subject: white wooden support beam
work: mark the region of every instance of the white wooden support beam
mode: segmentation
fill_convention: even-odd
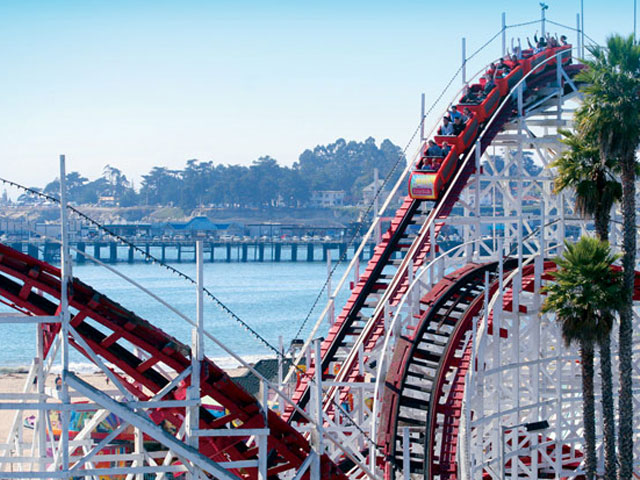
[[[60,323],[62,318],[58,315],[46,316],[32,316],[26,315],[19,313],[5,313],[0,316],[0,324],[27,324],[34,323],[38,324],[47,323]]]
[[[238,480],[235,476],[210,459],[205,456],[192,447],[178,440],[153,422],[147,417],[134,411],[126,405],[113,399],[82,380],[71,372],[66,372],[63,382],[75,389],[129,423],[140,429],[145,433],[172,450],[179,456],[189,461],[196,466],[213,475],[220,480]]]
[[[314,448],[316,452],[316,456],[313,461],[311,467],[311,480],[320,480],[321,476],[321,464],[320,459],[323,453],[323,407],[322,402],[323,398],[322,391],[322,370],[321,347],[321,341],[317,338],[314,342],[315,377],[314,394],[314,409],[315,419],[317,427],[315,432],[313,432],[314,442]]]
[[[71,261],[68,243],[67,193],[66,188],[66,175],[65,156],[60,154],[60,209],[61,231],[61,283],[60,302],[61,328],[60,332],[62,344],[61,359],[63,376],[69,370],[69,329],[70,317],[68,297],[68,290],[71,279]],[[62,471],[69,471],[69,427],[70,413],[66,408],[61,411],[61,451]],[[67,385],[63,380],[60,392],[62,401],[65,407],[71,404]]]
[[[257,435],[258,451],[258,480],[267,480],[268,465],[267,467],[268,447],[267,443],[269,430],[268,427],[268,386],[265,381],[261,381],[261,407],[264,424],[263,432]]]
[[[309,455],[307,457],[303,462],[297,472],[293,480],[301,480],[304,474],[305,474],[312,462],[314,462],[316,456],[315,452],[311,451]]]

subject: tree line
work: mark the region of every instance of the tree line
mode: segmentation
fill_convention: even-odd
[[[123,207],[146,205],[158,206],[173,205],[188,211],[200,206],[243,207],[273,207],[277,206],[298,207],[308,205],[313,191],[332,190],[345,192],[345,204],[355,204],[362,199],[362,188],[373,182],[374,168],[378,168],[380,179],[391,173],[391,181],[395,182],[406,165],[406,160],[401,149],[386,138],[378,147],[374,138],[370,137],[362,142],[339,139],[332,143],[305,150],[291,167],[281,166],[274,158],[267,156],[260,157],[249,166],[216,164],[212,161],[187,160],[184,169],[173,169],[157,166],[144,175],[139,189],[134,188],[133,184],[121,170],[111,165],[106,166],[101,177],[91,180],[74,171],[69,173],[66,180],[69,201],[78,204],[96,204],[101,197],[113,197],[115,203]],[[55,179],[44,187],[43,192],[57,197],[59,193],[59,179]],[[30,197],[26,195],[18,200],[26,204]]]

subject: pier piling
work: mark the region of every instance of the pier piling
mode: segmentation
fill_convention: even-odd
[[[85,257],[82,253],[86,252],[86,244],[83,242],[78,242],[77,247],[78,252],[76,255],[76,263],[80,264],[84,264],[86,262],[86,258]]]
[[[117,245],[114,241],[109,244],[109,249],[110,253],[109,258],[109,263],[115,264],[117,261]]]

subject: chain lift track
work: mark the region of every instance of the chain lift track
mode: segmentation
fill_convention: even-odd
[[[409,280],[432,254],[435,259],[432,237],[436,238],[476,168],[473,155],[481,155],[488,147],[504,125],[517,116],[513,91],[494,116],[494,120],[486,130],[480,129],[479,140],[470,150],[460,172],[443,198],[430,208],[430,203],[406,197],[402,205],[397,211],[388,231],[382,236],[382,240],[376,247],[366,269],[353,289],[350,297],[322,344],[322,373],[337,371],[334,379],[338,382],[361,381],[367,372],[360,370],[359,365],[364,365],[367,370],[368,356],[384,335],[384,322],[390,312],[385,310],[384,305],[393,308],[407,291]],[[557,81],[555,71],[547,71],[528,81],[524,101],[535,98],[536,89]],[[309,377],[303,377],[292,397],[299,406],[304,407],[309,400]],[[333,417],[335,408],[332,401],[337,391],[326,394],[324,408]],[[569,76],[573,76],[581,69],[582,65],[569,65],[564,68]],[[283,417],[287,420],[298,420],[292,408],[286,408]],[[409,225],[422,225],[421,234],[411,233]],[[316,368],[313,362],[307,370],[311,377]],[[346,394],[346,388],[339,393],[341,400]],[[365,358],[359,359],[362,354]]]

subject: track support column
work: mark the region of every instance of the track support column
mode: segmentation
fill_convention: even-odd
[[[187,393],[189,399],[198,403],[187,408],[186,428],[187,443],[198,450],[198,436],[193,434],[199,428],[200,418],[200,407],[201,393],[200,389],[201,375],[201,365],[204,358],[204,351],[203,338],[204,334],[203,295],[204,288],[203,275],[204,275],[203,268],[204,263],[203,250],[203,244],[200,239],[195,245],[196,251],[196,309],[197,311],[196,324],[192,329],[191,375],[191,383]],[[191,475],[192,480],[198,480],[199,474]]]
[[[61,439],[60,443],[62,471],[67,473],[69,469],[69,441],[70,399],[67,379],[69,364],[69,323],[70,319],[68,293],[68,287],[71,276],[71,258],[69,254],[68,235],[67,200],[65,155],[60,155],[60,198],[61,220],[61,250],[60,254],[61,260],[61,289],[60,304],[61,326],[61,342],[62,382],[60,393],[63,406],[61,413]]]
[[[466,39],[464,36],[461,41],[462,43],[462,84],[465,85],[466,83]]]
[[[326,256],[327,268],[327,299],[329,304],[329,308],[327,313],[329,322],[329,325],[333,325],[335,321],[335,309],[334,300],[332,292],[331,276],[332,264],[331,249],[325,249]]]
[[[381,241],[381,223],[380,225],[381,217],[379,210],[379,172],[377,168],[374,168],[374,225],[375,223],[374,232],[375,244],[378,245]]]
[[[425,129],[425,124],[424,126],[426,114],[425,113],[425,93],[421,93],[421,107],[420,128],[420,132],[421,132],[420,136],[421,142],[425,142],[425,133],[424,135]]]
[[[506,54],[506,24],[506,13],[502,11],[501,19],[502,17],[502,25],[501,29],[502,35],[502,56],[503,58]]]
[[[322,440],[323,434],[323,429],[322,382],[321,340],[317,338],[314,342],[314,351],[315,371],[314,376],[315,384],[313,387],[314,396],[313,401],[314,414],[317,426],[317,429],[313,431],[312,436],[315,452],[311,467],[311,480],[320,480],[321,476],[321,457],[323,453],[323,444]]]
[[[268,440],[268,435],[262,432],[258,437],[258,480],[267,480]],[[268,429],[268,413],[269,409],[268,404],[268,386],[264,380],[261,380],[260,389],[261,406],[264,424],[264,429]]]

